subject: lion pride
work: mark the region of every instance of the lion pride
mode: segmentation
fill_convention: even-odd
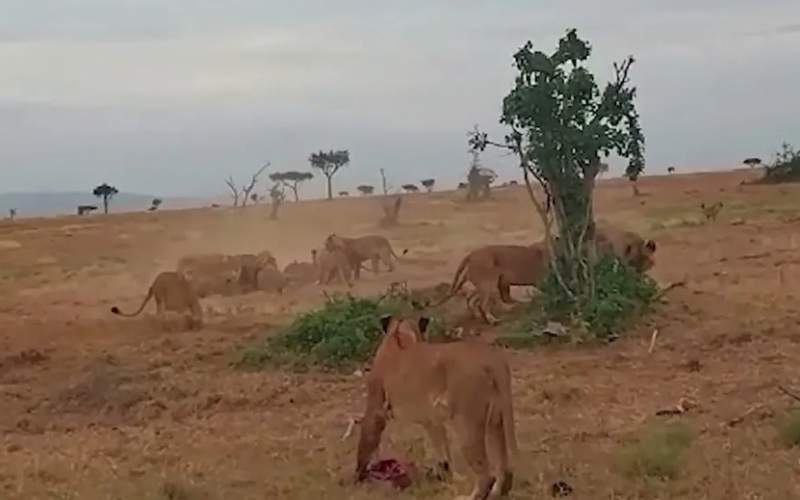
[[[451,461],[448,431],[455,431],[459,450],[474,475],[474,487],[469,499],[485,500],[490,493],[506,496],[512,487],[513,475],[510,457],[516,450],[510,369],[501,352],[481,342],[425,343],[421,338],[429,322],[427,318],[413,320],[388,316],[381,319],[384,337],[377,351],[367,379],[366,409],[362,419],[356,465],[356,481],[364,481],[369,463],[380,442],[382,434],[390,418],[397,418],[420,424],[425,429],[438,456],[440,473],[449,473]]]

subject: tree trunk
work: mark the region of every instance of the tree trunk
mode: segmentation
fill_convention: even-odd
[[[294,183],[294,185],[290,186],[293,192],[294,196],[295,202],[299,202],[298,187],[298,183]]]
[[[327,178],[327,186],[328,200],[332,200],[333,199],[332,190],[332,175],[328,175]]]
[[[108,197],[106,196],[103,197],[104,213],[107,214],[108,214]]]

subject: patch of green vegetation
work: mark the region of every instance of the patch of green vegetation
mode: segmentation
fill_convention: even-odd
[[[780,421],[778,427],[778,437],[781,444],[787,447],[800,447],[800,410],[794,410]]]
[[[645,274],[639,272],[611,256],[604,256],[596,262],[593,269],[594,279],[594,290],[590,297],[576,301],[572,300],[564,294],[554,274],[550,273],[542,286],[542,305],[548,318],[567,324],[583,325],[591,337],[607,339],[618,335],[649,310],[658,294],[658,288],[654,280]]]
[[[800,151],[796,151],[792,145],[787,142],[783,143],[781,151],[777,152],[775,159],[772,165],[766,165],[764,169],[764,175],[761,182],[770,184],[792,182],[800,182]]]
[[[618,464],[622,472],[629,477],[668,479],[676,478],[685,462],[686,452],[692,443],[693,437],[692,433],[688,426],[680,421],[666,424],[657,424],[646,429],[636,442],[630,444],[621,449],[617,458]]]
[[[385,315],[408,315],[414,313],[413,307],[400,296],[390,293],[378,298],[358,298],[347,295],[332,296],[323,308],[302,314],[280,332],[244,349],[235,363],[237,367],[248,369],[260,369],[272,366],[282,366],[301,371],[314,367],[334,369],[347,369],[366,361],[372,356],[382,337],[380,318]],[[431,342],[445,337],[446,328],[442,322],[432,318],[426,337]]]

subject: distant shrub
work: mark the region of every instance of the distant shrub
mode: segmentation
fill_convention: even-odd
[[[795,410],[781,420],[778,429],[778,434],[781,444],[787,447],[800,447],[800,410]]]
[[[618,458],[618,464],[622,472],[629,477],[647,477],[663,479],[673,479],[677,477],[685,461],[686,452],[691,444],[693,435],[687,425],[681,422],[661,424],[648,428],[636,442],[626,446],[620,451]]]
[[[800,152],[796,151],[790,143],[784,143],[781,150],[776,155],[776,157],[772,165],[765,165],[764,170],[764,175],[760,182],[768,183],[800,182]]]

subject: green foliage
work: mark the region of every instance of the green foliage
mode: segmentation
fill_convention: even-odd
[[[349,164],[350,160],[349,150],[340,150],[334,151],[332,150],[327,152],[321,151],[312,154],[309,159],[312,168],[315,168],[321,171],[327,179],[328,200],[333,199],[332,182],[332,177],[343,167]]]
[[[764,176],[761,182],[768,183],[775,183],[796,182],[800,182],[800,151],[796,151],[792,145],[788,143],[783,143],[781,151],[776,153],[776,157],[772,165],[765,166]]]
[[[269,175],[270,180],[274,182],[279,183],[289,188],[293,191],[294,197],[296,202],[299,201],[299,195],[298,190],[299,184],[313,178],[313,174],[310,172],[287,171],[285,172],[276,172]]]
[[[781,420],[778,427],[778,437],[781,444],[787,447],[800,447],[800,410],[794,410]]]
[[[542,305],[548,317],[561,321],[570,322],[578,321],[584,323],[590,334],[594,337],[606,339],[615,337],[648,309],[655,299],[658,293],[657,285],[651,278],[638,272],[612,256],[607,255],[600,258],[594,266],[595,287],[592,294],[579,297],[582,303],[577,304],[560,292],[560,286],[554,273],[549,273],[542,287]]]
[[[474,150],[483,150],[488,144],[505,148],[518,156],[530,197],[550,238],[553,214],[558,231],[558,244],[553,245],[554,257],[550,296],[560,306],[568,306],[571,315],[591,323],[593,328],[605,329],[610,320],[603,319],[615,308],[627,309],[621,297],[614,301],[598,300],[597,292],[602,286],[589,257],[594,228],[593,195],[596,177],[604,167],[601,158],[614,154],[629,159],[625,175],[634,182],[644,169],[644,138],[635,104],[636,88],[629,84],[629,71],[634,62],[633,56],[614,66],[615,76],[602,90],[587,66],[592,50],[590,44],[579,37],[573,28],[559,41],[557,49],[549,54],[535,50],[529,41],[514,54],[514,62],[517,72],[514,87],[503,100],[501,123],[510,128],[503,143],[491,142],[486,134],[475,130],[468,141]],[[538,201],[531,186],[532,178],[541,185],[546,197],[546,204]],[[619,293],[627,293],[630,288],[623,288]]]
[[[108,206],[111,200],[115,195],[119,193],[116,187],[104,183],[94,188],[93,195],[97,197],[102,199],[104,207],[104,213],[108,214]]]
[[[686,453],[691,444],[693,438],[692,433],[686,424],[679,422],[660,424],[649,427],[636,442],[626,446],[619,452],[618,463],[623,473],[630,477],[647,477],[663,479],[673,479],[677,477],[685,461]]]
[[[380,318],[386,314],[399,315],[409,315],[415,310],[403,296],[391,291],[379,298],[356,298],[348,295],[331,297],[323,308],[302,314],[283,330],[244,350],[236,363],[239,367],[252,369],[273,366],[288,366],[301,370],[316,366],[333,369],[346,369],[368,360],[373,354],[382,337]],[[427,335],[429,340],[441,338],[444,331],[443,323],[432,320]]]

